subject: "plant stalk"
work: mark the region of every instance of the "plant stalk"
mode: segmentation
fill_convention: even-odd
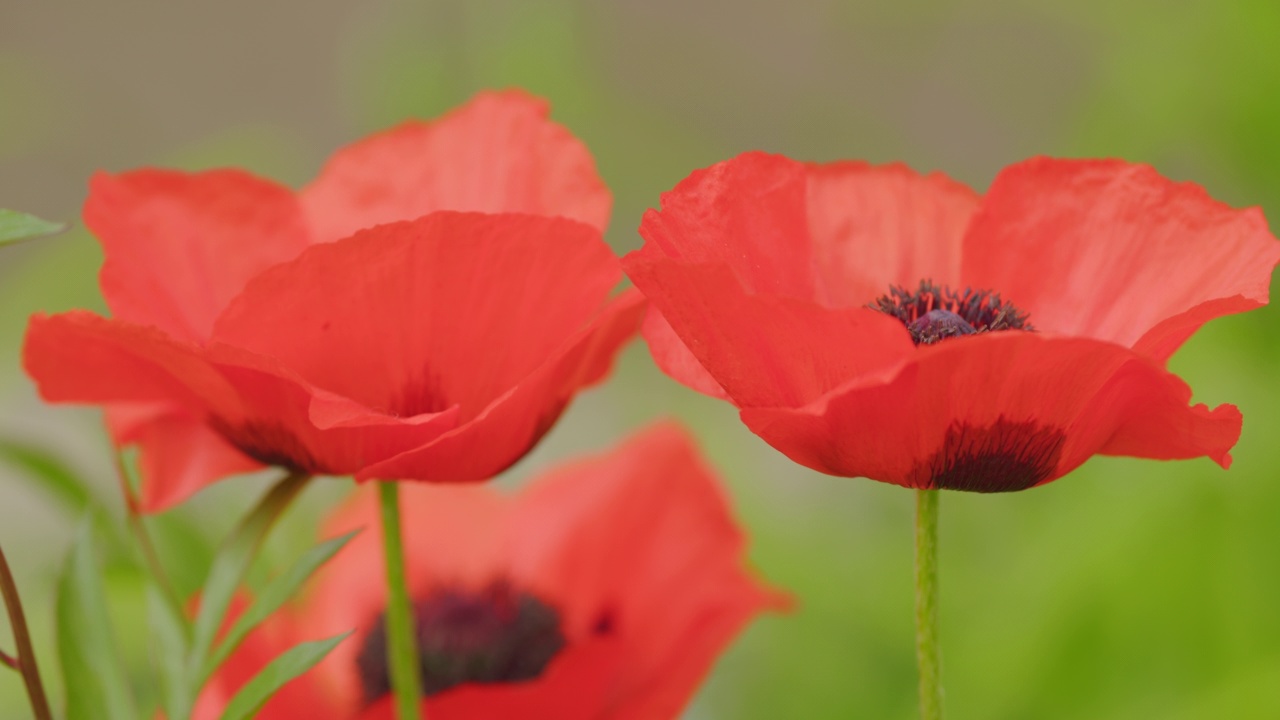
[[[137,495],[130,483],[127,466],[120,452],[116,452],[115,457],[118,479],[124,499],[127,522],[146,566],[174,617],[182,621],[182,631],[187,642],[192,640],[192,629],[185,606],[163,565],[144,520]]]
[[[421,703],[422,694],[419,660],[413,614],[406,581],[404,553],[399,502],[399,485],[394,482],[380,482],[379,492],[388,595],[386,622],[388,667],[399,720],[422,720]]]
[[[938,587],[937,572],[938,500],[939,490],[916,489],[915,549],[916,631],[916,646],[919,675],[919,699],[921,720],[942,720],[941,656],[938,628]]]
[[[0,594],[3,598],[8,614],[16,648],[17,669],[21,672],[36,720],[52,720],[52,715],[44,688],[39,675],[38,667],[16,584],[2,550],[0,550]]]

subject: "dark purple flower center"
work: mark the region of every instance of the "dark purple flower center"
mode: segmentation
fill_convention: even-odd
[[[331,471],[317,460],[291,430],[282,423],[271,421],[249,421],[233,425],[214,415],[208,421],[210,426],[245,455],[265,465],[282,467],[292,472],[304,472],[312,474],[327,474]]]
[[[942,447],[913,470],[912,485],[920,488],[957,490],[988,493],[1024,490],[1049,480],[1058,465],[1065,442],[1065,433],[1059,429],[1042,425],[1034,421],[1013,421],[1001,417],[988,426],[975,426],[958,422],[948,428]]]
[[[476,592],[443,587],[415,604],[414,611],[424,694],[431,696],[465,683],[502,683],[536,679],[565,644],[558,610],[530,593],[518,591],[506,582],[498,581]],[[379,616],[367,634],[357,659],[365,700],[370,703],[390,692],[390,676],[386,658],[387,646],[384,614]]]
[[[877,298],[869,307],[897,318],[905,325],[916,344],[932,344],[949,338],[972,334],[1008,330],[1035,330],[1028,322],[1028,316],[990,290],[975,290],[967,288],[959,292],[924,279],[915,291],[893,285],[888,293]]]

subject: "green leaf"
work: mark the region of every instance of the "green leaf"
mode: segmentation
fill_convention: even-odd
[[[79,517],[88,512],[92,513],[96,529],[108,538],[112,548],[123,548],[128,543],[117,525],[109,521],[104,513],[93,511],[98,504],[89,488],[89,484],[74,470],[57,456],[44,448],[8,438],[0,438],[0,462],[6,463],[21,471],[74,516]]]
[[[199,673],[204,667],[216,634],[221,628],[232,599],[253,560],[274,523],[310,478],[306,475],[290,474],[275,485],[223,543],[213,561],[208,578],[201,592],[200,606],[194,626],[192,647],[188,657],[187,667],[189,672]]]
[[[148,588],[147,606],[151,645],[156,675],[159,679],[161,703],[167,718],[187,718],[191,711],[191,700],[196,694],[196,689],[190,687],[185,662],[187,650],[183,625],[186,619],[174,616],[172,605],[164,597],[160,589],[153,585]]]
[[[38,481],[42,487],[64,505],[80,514],[91,504],[91,496],[84,481],[65,463],[53,454],[43,449],[10,439],[0,438],[0,461],[6,462],[23,471],[33,479]]]
[[[300,586],[361,531],[355,530],[342,536],[325,541],[308,550],[283,573],[270,582],[249,608],[235,622],[204,667],[200,677],[206,681],[235,650],[249,633],[294,595]]]
[[[266,703],[269,698],[285,684],[301,675],[321,661],[332,649],[355,631],[349,632],[324,640],[301,643],[277,657],[240,689],[224,710],[220,720],[248,720]]]
[[[136,720],[139,716],[129,685],[129,679],[115,645],[98,560],[95,553],[92,526],[87,520],[82,526],[60,581],[57,602],[58,647],[67,693],[67,720]]]
[[[66,229],[68,225],[48,221],[16,211],[4,209],[0,209],[0,246],[59,233]]]

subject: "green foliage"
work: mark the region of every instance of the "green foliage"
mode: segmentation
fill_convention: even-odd
[[[357,530],[323,542],[309,550],[263,589],[254,602],[234,623],[204,666],[201,677],[208,679],[234,651],[248,634],[269,616],[297,594],[304,582],[358,534]]]
[[[67,225],[40,219],[34,216],[11,210],[0,209],[0,246],[33,239],[58,233],[66,229]]]
[[[186,618],[175,614],[171,603],[165,600],[160,589],[153,586],[148,589],[146,606],[149,620],[150,644],[154,660],[152,669],[159,681],[160,703],[168,719],[188,718],[195,693],[191,689],[191,682],[186,661],[188,650]]]
[[[91,491],[86,480],[55,454],[45,448],[13,439],[0,437],[0,461],[22,471],[22,478],[31,482],[52,499],[71,517],[89,517],[93,520],[96,532],[107,539],[109,547],[115,551],[126,546],[118,528],[97,507],[97,499]]]
[[[139,716],[136,704],[130,693],[129,677],[121,660],[107,610],[107,603],[91,525],[86,522],[81,529],[59,583],[57,605],[59,655],[66,687],[68,720],[136,720]]]
[[[271,662],[242,688],[232,699],[221,716],[221,720],[249,720],[260,707],[284,684],[304,673],[322,660],[330,651],[355,631],[349,632],[324,640],[301,643],[282,654]]]
[[[190,706],[204,678],[202,671],[208,664],[215,637],[222,628],[233,598],[272,527],[297,494],[309,480],[309,476],[292,474],[285,477],[268,492],[223,542],[214,558],[208,577],[200,593],[200,604],[192,631],[192,641],[185,660],[184,676],[189,682],[174,704]]]
[[[202,668],[212,647],[215,635],[221,628],[232,599],[262,543],[279,516],[310,478],[291,474],[270,490],[253,510],[223,543],[215,557],[200,598],[200,607],[195,620],[193,641],[188,663],[192,669]]]

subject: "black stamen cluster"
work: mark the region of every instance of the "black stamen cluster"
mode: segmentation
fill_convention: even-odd
[[[1012,421],[1002,416],[989,426],[975,426],[964,423],[956,423],[949,427],[942,447],[931,457],[914,470],[916,487],[991,493],[1023,490],[1042,483],[1052,475],[1059,462],[1066,438],[1062,430],[1041,425],[1033,421]]]
[[[909,330],[916,344],[931,344],[940,340],[960,335],[1008,330],[1035,330],[1028,322],[1028,315],[990,291],[967,288],[960,292],[935,284],[930,280],[923,280],[914,292],[902,286],[891,286],[888,293],[877,298],[869,307],[898,318]],[[969,329],[958,326],[956,321],[963,321]]]
[[[465,683],[492,683],[515,682],[537,678],[565,644],[558,611],[532,594],[518,591],[505,581],[497,581],[478,591],[442,587],[414,605],[424,695],[431,696]],[[366,701],[372,702],[390,692],[391,686],[386,656],[387,644],[384,613],[366,635],[357,662]]]

